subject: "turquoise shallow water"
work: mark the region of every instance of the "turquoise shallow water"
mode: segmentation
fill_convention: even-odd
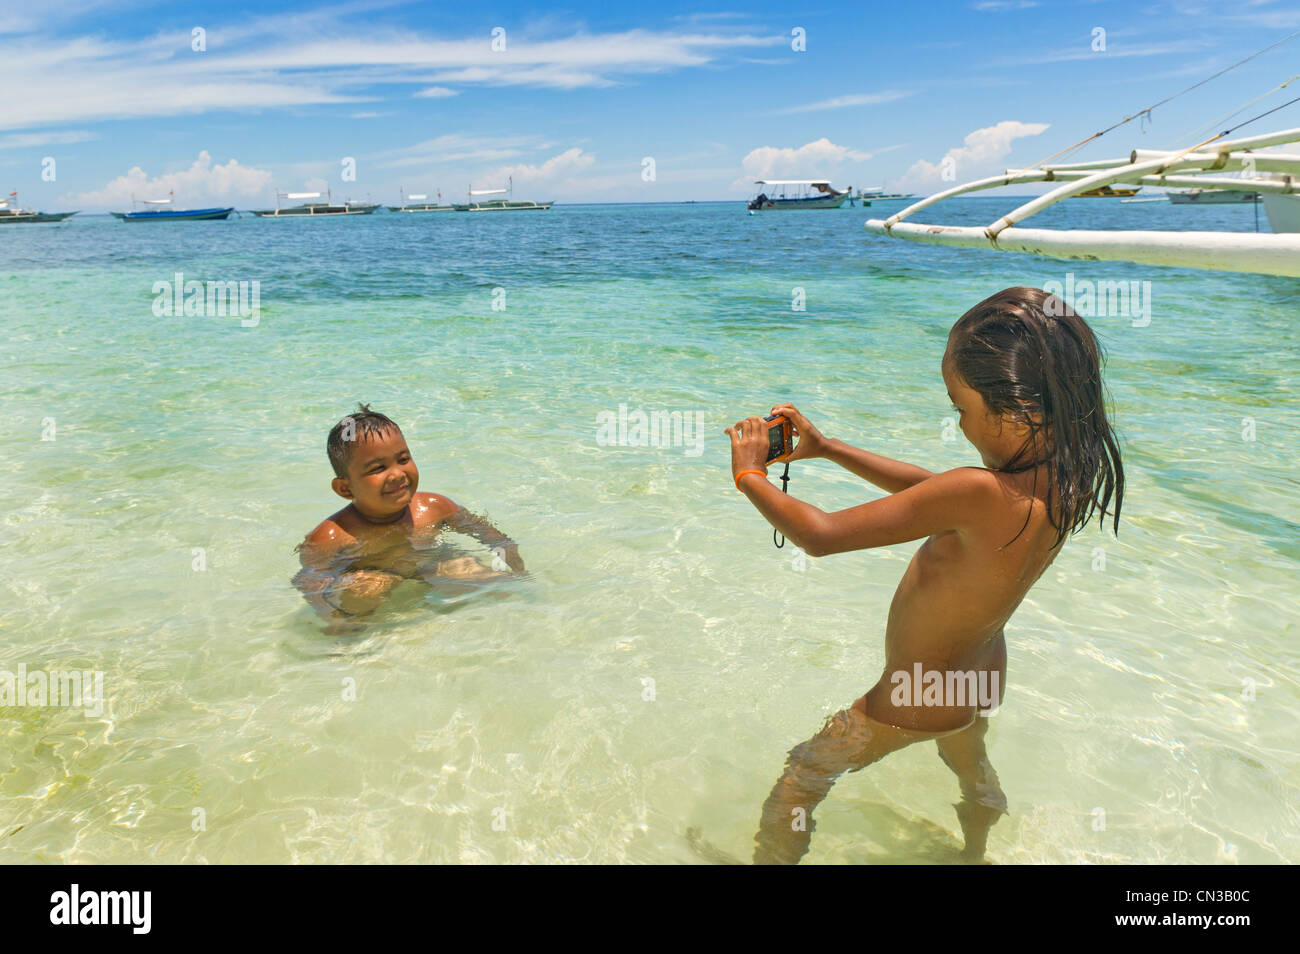
[[[1150,324],[1099,315],[1130,485],[1119,540],[1093,529],[1073,539],[1009,624],[1008,694],[989,741],[1012,811],[992,832],[989,856],[1000,862],[1299,862],[1295,723],[1300,519],[1294,463],[1300,442],[1295,323],[1300,287],[1294,280],[924,248],[867,236],[864,211],[747,217],[736,204],[557,208],[547,214],[130,225],[99,217],[0,232],[3,545],[0,549],[0,670],[102,670],[106,710],[0,707],[0,859],[10,862],[696,861],[683,833],[693,825],[726,851],[747,856],[761,805],[789,750],[879,675],[885,610],[915,544],[798,563],[730,485],[725,425],[791,397],[830,435],[936,469],[979,462],[968,444],[943,439],[948,406],[938,367],[947,330],[964,309],[1005,285],[1091,280],[1150,281]],[[337,506],[323,449],[327,428],[361,399],[401,422],[421,469],[421,485],[484,512],[518,540],[533,576],[496,597],[435,605],[413,583],[400,590],[362,641],[326,638],[290,583],[301,535]],[[930,746],[916,746],[841,781],[821,810],[809,861],[950,860],[957,786]],[[1250,208],[1177,208],[1083,200],[1039,216],[1042,225],[1254,227]],[[260,281],[260,320],[155,316],[153,286],[181,271],[187,279]],[[620,407],[702,414],[703,450],[601,445],[596,418]],[[827,464],[795,465],[791,490],[829,510],[868,500],[877,492]],[[951,203],[950,222],[991,221],[1011,203],[980,199]]]

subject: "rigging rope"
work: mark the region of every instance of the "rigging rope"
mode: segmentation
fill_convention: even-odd
[[[1126,117],[1122,120],[1026,168],[1037,168],[1050,161],[1074,151],[1092,141],[1140,117],[1149,117],[1153,110],[1221,76],[1284,43],[1300,35],[1300,31],[1296,31],[1234,64],[1219,71],[1211,76],[1136,113]]]

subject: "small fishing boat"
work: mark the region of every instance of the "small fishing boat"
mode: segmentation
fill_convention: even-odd
[[[1121,188],[1117,189],[1108,185],[1104,185],[1084,192],[1079,193],[1072,197],[1083,198],[1099,198],[1128,197],[1135,196],[1140,190],[1140,188]]]
[[[834,189],[827,180],[754,180],[760,192],[746,204],[748,211],[773,210],[839,209],[851,196],[851,187],[841,190]]]
[[[396,207],[388,206],[388,210],[392,212],[414,213],[423,212],[449,212],[455,210],[455,206],[451,204],[429,203],[427,194],[407,194],[400,192],[402,199],[402,204]],[[441,196],[439,191],[438,197],[440,201]]]
[[[113,212],[109,214],[122,221],[169,221],[192,220],[225,220],[234,211],[234,207],[217,207],[200,209],[184,210],[165,208],[149,208],[142,210],[136,210],[137,200],[132,196],[133,210],[128,212]],[[149,206],[167,206],[173,203],[174,193],[169,193],[169,198],[140,200],[138,204]]]
[[[77,214],[77,212],[49,213],[21,209],[18,205],[17,198],[18,193],[15,191],[10,193],[8,197],[0,199],[0,224],[15,224],[59,222]]]
[[[1174,204],[1197,204],[1201,205],[1216,204],[1230,204],[1253,203],[1260,201],[1260,193],[1251,191],[1222,189],[1223,190],[1199,189],[1172,191],[1168,193],[1168,200]]]
[[[467,203],[454,205],[454,210],[458,212],[485,212],[508,211],[550,210],[554,202],[537,202],[529,200],[516,200],[512,199],[513,189],[512,175],[509,179],[509,187],[505,189],[469,190]],[[487,199],[475,198],[489,195],[508,195],[503,199]]]
[[[276,209],[252,210],[254,216],[263,218],[307,217],[350,215],[370,215],[379,207],[378,203],[363,203],[349,200],[342,204],[333,204],[332,194],[327,191],[324,202],[307,202],[293,206],[281,207],[281,200],[321,199],[322,193],[317,192],[303,193],[276,193]]]

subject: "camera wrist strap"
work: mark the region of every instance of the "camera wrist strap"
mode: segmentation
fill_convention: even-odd
[[[782,485],[782,492],[788,494],[789,470],[789,461],[784,461],[784,471],[781,477]],[[779,531],[774,528],[773,533],[773,537],[774,545],[778,548],[783,548],[785,541],[784,536],[779,534]]]

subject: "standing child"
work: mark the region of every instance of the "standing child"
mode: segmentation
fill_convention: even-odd
[[[985,750],[986,716],[1000,704],[1007,665],[1003,626],[1057,554],[1067,535],[1088,525],[1093,515],[1112,516],[1116,533],[1125,485],[1119,447],[1105,411],[1099,347],[1091,328],[1060,299],[1034,288],[1017,287],[998,292],[965,313],[951,330],[940,370],[963,433],[980,454],[984,467],[964,467],[937,474],[826,438],[789,403],[772,409],[792,421],[798,440],[791,460],[826,458],[884,489],[889,496],[832,514],[785,494],[766,479],[767,425],[756,416],[729,427],[734,483],[775,528],[814,557],[923,539],[894,594],[886,625],[884,674],[852,707],[833,715],[818,734],[791,751],[783,774],[766,800],[756,841],[755,863],[795,863],[807,851],[814,825],[810,815],[842,772],[856,771],[913,742],[934,739],[943,762],[956,774],[963,797],[957,808],[968,860],[982,859],[990,826],[1006,811],[1006,801]]]

